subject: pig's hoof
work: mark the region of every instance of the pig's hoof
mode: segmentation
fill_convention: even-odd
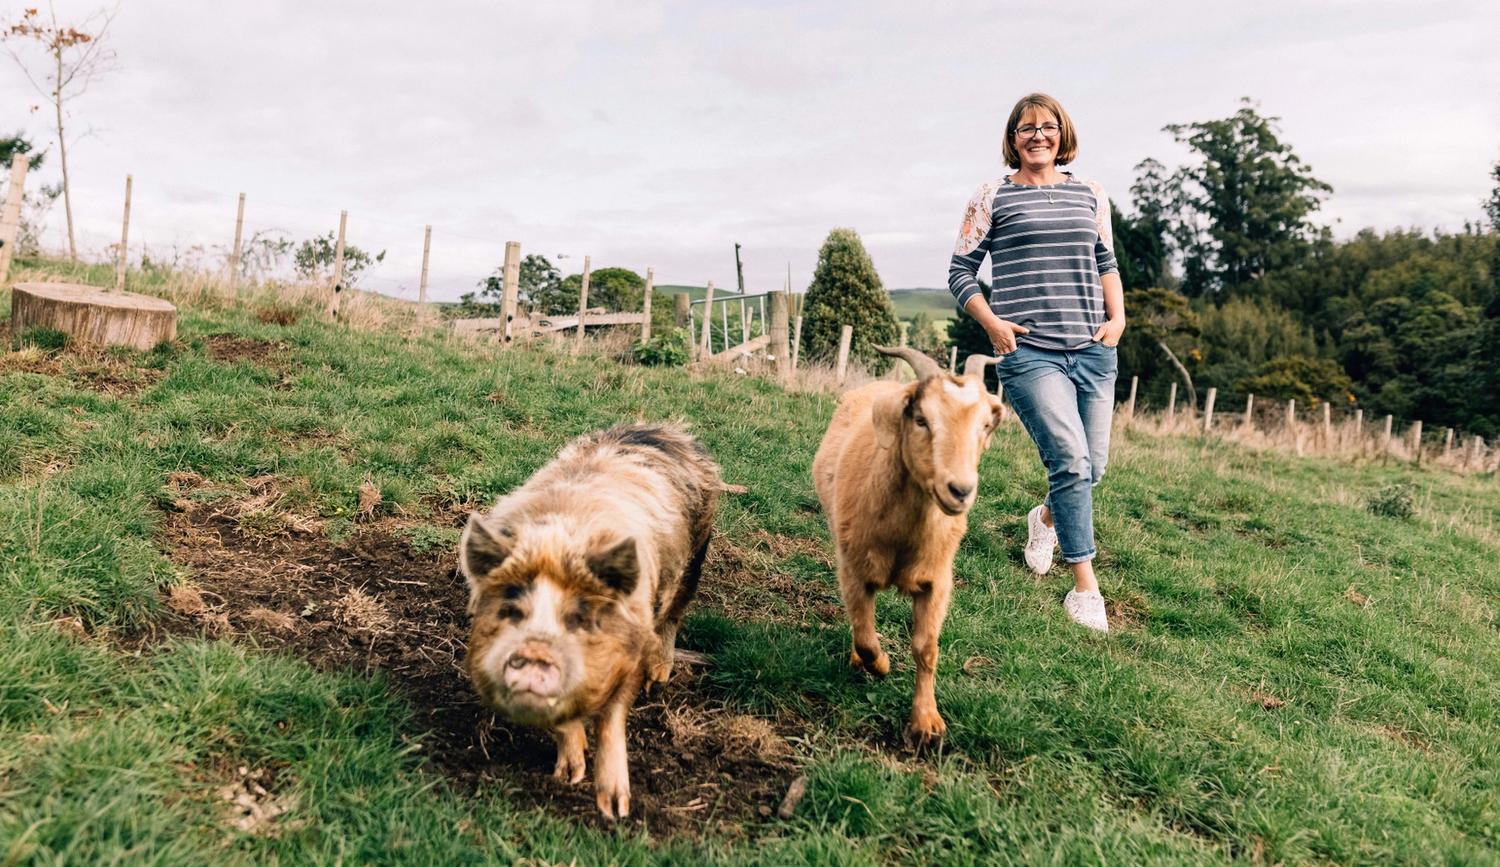
[[[945,722],[935,709],[914,709],[906,733],[906,741],[909,747],[919,752],[934,748],[942,742],[947,730]]]
[[[603,816],[607,819],[612,820],[623,819],[629,815],[630,798],[628,782],[621,782],[617,784],[607,783],[602,780],[598,782],[596,793],[596,803]]]
[[[554,778],[574,784],[584,781],[586,770],[586,763],[583,749],[573,750],[559,749],[553,774]]]
[[[851,667],[857,670],[862,670],[879,677],[884,677],[889,673],[890,663],[888,655],[878,647],[872,648],[861,648],[857,644],[851,652],[850,661]]]
[[[658,661],[651,663],[648,667],[645,688],[648,693],[657,685],[664,685],[670,681],[673,667],[673,662],[669,659],[664,661]]]

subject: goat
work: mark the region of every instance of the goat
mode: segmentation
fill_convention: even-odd
[[[934,691],[939,636],[951,595],[953,558],[967,527],[967,514],[977,492],[979,459],[1001,417],[1001,400],[986,391],[981,377],[984,366],[999,359],[970,355],[962,378],[943,372],[933,360],[912,349],[876,347],[882,353],[907,360],[919,378],[912,384],[879,380],[847,393],[841,399],[811,466],[815,489],[826,514],[837,557],[838,579],[852,630],[851,666],[883,678],[891,666],[875,631],[874,594],[892,585],[913,598],[912,652],[916,664],[915,695],[906,737],[913,746],[925,747],[945,736],[946,724],[937,710]]]

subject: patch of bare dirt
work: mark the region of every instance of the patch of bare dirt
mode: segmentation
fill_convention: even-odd
[[[285,343],[220,333],[208,336],[205,341],[205,348],[209,355],[217,361],[226,363],[247,362],[270,369],[280,369],[281,355],[288,347]]]
[[[136,394],[155,384],[163,376],[163,371],[154,368],[137,366],[130,358],[115,357],[93,347],[79,347],[51,353],[29,348],[0,355],[0,375],[16,372],[24,372],[68,379],[79,387],[116,396]]]
[[[723,610],[729,617],[775,621],[802,626],[837,623],[845,617],[842,601],[836,587],[785,573],[778,568],[780,562],[799,554],[825,565],[831,575],[834,570],[825,545],[816,540],[793,538],[761,531],[748,535],[740,545],[722,535],[716,535],[710,547],[705,567],[705,578],[699,597],[704,603]]]
[[[467,591],[450,547],[418,550],[389,522],[378,522],[339,542],[285,525],[269,535],[245,524],[243,504],[223,501],[204,505],[184,496],[165,520],[164,540],[174,560],[188,569],[190,583],[164,589],[164,603],[170,612],[155,629],[244,640],[297,655],[326,670],[381,671],[411,702],[430,765],[462,787],[499,786],[514,799],[592,823],[599,822],[590,781],[573,786],[551,779],[555,746],[547,733],[506,723],[478,704],[463,669],[467,630]],[[712,694],[699,670],[680,663],[671,683],[638,703],[629,720],[632,817],[655,833],[753,833],[755,819],[772,814],[797,771],[784,726],[728,711]],[[247,785],[231,793],[233,802],[260,797]],[[198,481],[185,475],[168,483],[189,492]],[[136,645],[149,644],[155,635],[133,637]]]

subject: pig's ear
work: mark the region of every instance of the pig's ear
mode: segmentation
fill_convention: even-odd
[[[604,584],[622,595],[629,595],[635,587],[639,576],[639,565],[635,540],[630,537],[615,545],[589,554],[586,560],[587,567]]]
[[[459,544],[459,565],[472,587],[497,568],[510,556],[515,543],[514,534],[506,527],[493,528],[477,513],[472,512]]]

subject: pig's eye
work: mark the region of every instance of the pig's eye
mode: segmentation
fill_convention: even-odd
[[[565,627],[571,631],[592,630],[595,624],[593,607],[586,601],[580,601],[572,611],[565,618]]]
[[[524,619],[524,614],[521,608],[515,604],[502,603],[497,610],[497,616],[501,619],[508,620],[514,622],[519,622]]]
[[[502,598],[508,601],[513,601],[519,598],[525,594],[525,588],[516,584],[506,585],[502,592]]]

